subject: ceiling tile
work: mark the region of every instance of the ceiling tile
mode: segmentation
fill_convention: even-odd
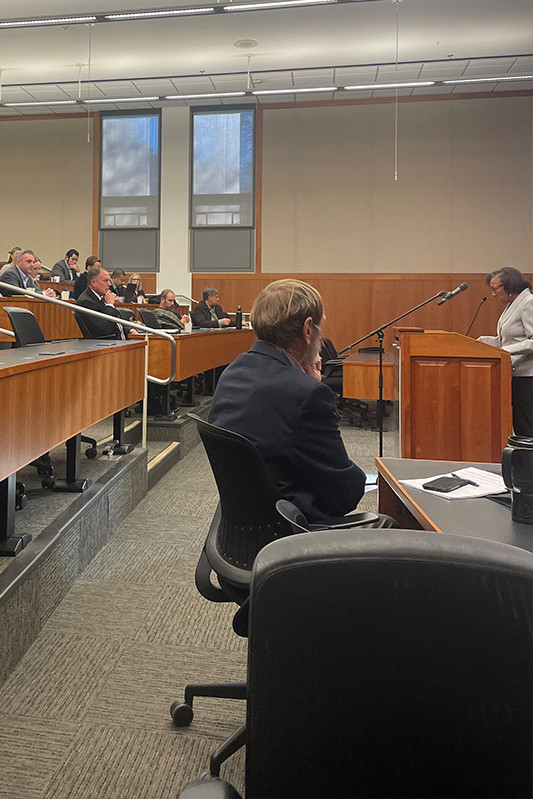
[[[377,82],[389,82],[394,79],[395,81],[397,75],[399,81],[410,81],[418,79],[420,71],[420,64],[415,67],[405,68],[400,66],[396,72],[395,67],[385,66],[380,66],[378,70]]]
[[[511,66],[512,71],[528,69],[533,69],[533,56],[523,56],[517,58],[512,67]]]
[[[356,99],[371,98],[373,93],[372,91],[349,91],[345,92],[335,92],[335,99],[339,100],[342,99],[348,99],[352,100]]]
[[[413,89],[412,94],[415,95],[440,94],[450,94],[450,86],[434,86],[432,87],[426,87],[415,89]]]
[[[325,69],[315,70],[311,69],[307,70],[293,70],[293,77],[295,82],[301,80],[309,80],[314,83],[318,79],[330,84],[333,80],[333,68],[329,69]]]
[[[326,101],[330,101],[334,99],[335,92],[319,92],[315,93],[295,94],[296,102],[311,102]]]

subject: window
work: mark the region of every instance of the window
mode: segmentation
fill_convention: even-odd
[[[159,133],[159,113],[112,116],[102,116],[100,224],[100,229],[119,228],[159,228],[159,184],[160,162]]]
[[[193,133],[191,227],[254,227],[254,109],[241,110],[207,111],[193,112]]]

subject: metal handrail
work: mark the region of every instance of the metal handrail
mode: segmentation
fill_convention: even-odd
[[[6,335],[11,337],[15,338],[15,334],[11,331],[6,329],[0,328],[0,334]]]
[[[45,294],[40,294],[30,290],[14,286],[0,281],[0,289],[7,289],[11,292],[15,292],[29,297],[33,299],[38,299],[67,308],[72,312],[81,313],[112,322],[119,326],[137,330],[146,334],[154,335],[167,340],[171,343],[171,352],[170,375],[167,379],[161,379],[147,374],[146,369],[146,379],[150,382],[162,385],[167,385],[174,381],[176,368],[176,342],[173,336],[161,330],[156,330],[148,327],[140,323],[135,323],[90,309],[77,305],[73,307],[72,303],[50,297]],[[10,335],[14,334],[10,331],[1,331]]]

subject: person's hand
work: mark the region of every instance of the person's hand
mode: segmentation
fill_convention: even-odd
[[[181,321],[187,323],[188,323],[191,321],[190,316],[189,314],[185,314],[181,317]]]
[[[321,370],[321,359],[319,358],[317,362],[306,367],[305,372],[319,381],[321,381],[322,377]]]
[[[54,290],[50,288],[47,288],[44,293],[45,293],[46,296],[54,298],[56,297],[56,294]]]
[[[250,323],[246,321],[243,321],[242,324],[243,328],[247,328],[250,327]]]
[[[231,319],[225,317],[220,320],[222,325],[223,326],[227,326],[231,323]]]
[[[114,305],[118,296],[115,293],[110,290],[108,290],[104,296],[105,303],[109,305]]]

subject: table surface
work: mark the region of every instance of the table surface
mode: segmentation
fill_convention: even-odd
[[[394,493],[402,503],[415,517],[424,529],[490,540],[511,545],[533,552],[533,526],[511,521],[511,510],[486,498],[458,500],[447,500],[424,491],[401,485],[398,480],[431,477],[439,474],[451,472],[470,466],[474,466],[497,474],[501,473],[500,465],[475,463],[385,458],[375,458],[379,477]]]

